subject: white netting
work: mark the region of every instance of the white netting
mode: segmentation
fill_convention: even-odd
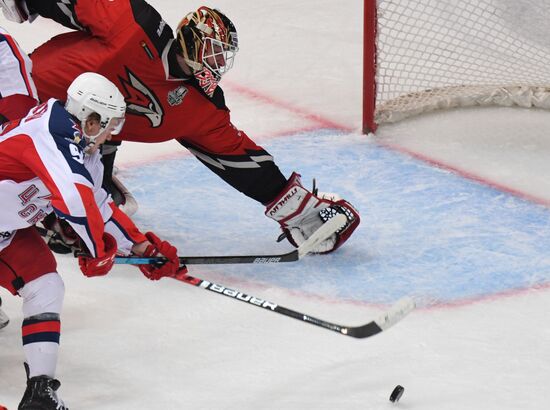
[[[515,105],[530,107],[550,108],[550,0],[378,0],[377,69],[377,90],[375,119],[377,123],[392,122],[416,114],[436,109],[476,105]]]

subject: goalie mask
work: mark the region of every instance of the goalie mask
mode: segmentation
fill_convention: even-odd
[[[124,123],[126,104],[123,96],[115,85],[109,80],[103,76],[92,72],[87,72],[80,75],[72,82],[67,91],[67,97],[65,108],[68,112],[79,120],[84,134],[87,139],[89,144],[94,144],[96,138],[104,132],[107,131],[114,135],[118,134],[121,130]],[[84,131],[86,122],[91,115],[99,117],[100,130],[94,135],[87,135]]]
[[[212,96],[222,76],[232,68],[238,48],[237,32],[232,22],[218,10],[203,6],[194,12],[189,13],[179,24],[177,30],[177,39],[180,51],[186,64],[190,67],[195,77],[207,95]]]

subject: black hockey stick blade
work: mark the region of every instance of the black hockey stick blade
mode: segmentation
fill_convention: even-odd
[[[415,307],[415,303],[413,299],[409,297],[402,298],[393,305],[377,319],[356,327],[344,326],[313,317],[303,313],[281,306],[277,304],[227,287],[185,274],[181,274],[172,278],[186,283],[212,292],[221,295],[270,311],[274,312],[326,329],[351,337],[361,339],[370,337],[388,329],[409,314]]]
[[[283,254],[257,255],[239,255],[211,256],[184,256],[179,258],[181,264],[188,265],[217,264],[245,264],[254,263],[263,264],[270,263],[293,262],[298,260],[309,253],[320,243],[328,238],[344,226],[347,222],[346,216],[342,214],[338,214],[326,222],[316,231],[302,244],[296,249],[290,252]],[[166,260],[161,257],[147,257],[132,256],[128,257],[115,257],[115,264],[135,264],[133,265],[146,264],[161,263]]]

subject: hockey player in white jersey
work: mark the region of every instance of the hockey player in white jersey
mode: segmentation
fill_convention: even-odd
[[[4,29],[0,26],[0,125],[7,121],[20,118],[27,114],[30,109],[38,104],[38,100],[36,88],[31,76],[32,62],[13,37]],[[9,319],[2,309],[0,300],[0,329],[4,328],[9,323]]]
[[[63,281],[57,272],[55,259],[34,226],[39,221],[52,211],[68,222],[78,235],[87,254],[79,257],[80,270],[87,276],[98,276],[107,274],[113,266],[115,254],[152,256],[162,255],[169,261],[162,266],[145,265],[139,268],[147,277],[154,280],[186,270],[180,267],[176,249],[152,233],[142,234],[130,219],[114,205],[110,196],[101,188],[102,168],[98,147],[114,133],[119,132],[124,123],[125,101],[114,84],[98,74],[84,73],[74,80],[69,89],[66,103],[52,99],[35,107],[23,118],[5,123],[0,132],[0,195],[2,202],[0,213],[0,285],[23,299],[23,311],[22,338],[28,373],[27,387],[18,409],[67,409],[57,394],[60,383],[55,379],[60,333],[60,317],[64,293]]]
[[[32,66],[32,62],[15,40],[6,30],[0,27],[0,125],[6,121],[20,118],[25,115],[30,109],[38,104],[38,98],[36,88],[31,76]]]

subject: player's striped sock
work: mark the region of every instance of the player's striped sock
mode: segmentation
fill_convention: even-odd
[[[44,375],[54,378],[59,347],[60,333],[60,322],[59,315],[55,313],[45,313],[24,319],[22,326],[22,338],[25,354],[30,370],[29,377]]]

